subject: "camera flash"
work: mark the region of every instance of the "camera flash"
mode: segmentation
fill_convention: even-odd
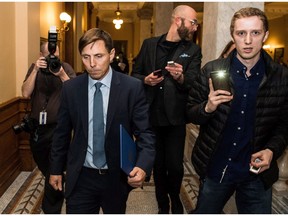
[[[225,75],[225,71],[218,71],[217,75],[219,78],[223,78]]]

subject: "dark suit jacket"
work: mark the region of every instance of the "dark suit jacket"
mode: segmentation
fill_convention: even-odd
[[[123,72],[121,73],[129,74],[129,63],[127,58],[123,57],[123,62],[121,63],[124,63],[126,65],[124,71],[122,71],[120,67],[118,65],[120,61],[115,58],[114,58],[112,63],[110,64],[112,68],[116,71]]]
[[[174,80],[170,74],[166,74],[164,81],[164,102],[166,113],[170,123],[173,125],[182,125],[186,123],[185,113],[188,93],[197,74],[200,73],[201,61],[202,56],[200,47],[191,41],[192,42],[185,41],[181,41],[172,59],[169,59],[177,63],[181,64],[183,66],[184,82],[183,84],[179,84],[178,82]],[[166,37],[166,34],[159,37],[155,37],[144,40],[143,44],[134,64],[132,72],[132,76],[136,77],[144,82],[144,78],[152,72],[160,68],[155,68],[156,62],[156,57],[157,45],[162,37]],[[159,87],[155,86],[153,87],[151,86],[145,85],[145,89],[147,94],[147,97],[149,104],[152,104],[156,93],[155,89]]]
[[[131,189],[127,182],[127,177],[120,167],[120,138],[119,125],[122,124],[132,136],[134,134],[137,140],[137,144],[138,156],[136,165],[144,170],[148,176],[150,175],[154,160],[155,154],[154,146],[155,138],[150,127],[149,120],[148,105],[145,96],[143,85],[139,80],[121,73],[113,71],[107,115],[105,146],[107,164],[109,168],[110,190],[106,192],[111,194],[114,197],[121,196],[121,193]],[[60,175],[67,166],[66,193],[66,198],[70,195],[74,188],[85,160],[88,143],[88,73],[83,74],[71,80],[64,82],[61,97],[61,103],[58,115],[58,124],[54,135],[51,153],[51,175]],[[71,134],[73,130],[73,136],[71,141]]]

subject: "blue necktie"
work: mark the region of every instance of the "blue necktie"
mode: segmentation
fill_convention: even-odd
[[[103,106],[103,102],[102,93],[100,89],[103,83],[99,82],[98,81],[95,85],[96,89],[94,96],[93,119],[93,162],[95,166],[100,169],[101,168],[106,164],[106,159],[104,145],[104,123]]]

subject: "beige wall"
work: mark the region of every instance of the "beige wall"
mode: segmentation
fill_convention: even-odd
[[[15,64],[16,70],[15,68],[16,76],[16,96],[21,96],[21,87],[27,70],[31,63],[35,61],[35,60],[39,55],[39,37],[40,39],[39,32],[39,3],[25,2],[15,3],[15,38],[16,60]]]
[[[49,28],[53,25],[60,26],[59,14],[64,10],[64,3],[58,2],[0,2],[0,25],[1,29],[0,42],[1,51],[0,56],[0,103],[6,102],[13,98],[21,95],[21,86],[27,71],[31,63],[35,62],[39,55],[39,51],[40,37],[47,38]]]
[[[47,38],[48,34],[48,30],[50,29],[50,26],[61,26],[61,23],[59,18],[60,14],[60,13],[64,11],[64,3],[58,2],[41,2],[40,5],[40,36],[44,38]]]
[[[16,93],[16,79],[15,64],[16,60],[15,49],[15,3],[6,3],[2,2],[4,3],[0,3],[0,26],[1,30],[0,39],[0,45],[1,49],[0,56],[0,104],[10,99],[15,97]]]

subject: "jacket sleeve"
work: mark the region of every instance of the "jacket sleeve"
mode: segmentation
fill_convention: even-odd
[[[144,83],[144,80],[145,78],[148,74],[145,69],[145,56],[147,59],[147,56],[146,56],[148,52],[147,49],[148,47],[147,40],[144,40],[139,53],[138,54],[135,59],[135,62],[133,66],[131,75],[139,79]]]
[[[58,175],[62,174],[65,169],[67,158],[67,154],[71,138],[72,128],[72,124],[70,118],[68,106],[68,101],[67,90],[66,86],[67,82],[66,81],[63,85],[61,96],[61,103],[59,109],[57,119],[58,117],[57,126],[54,133],[53,140],[51,147],[50,160],[50,171],[52,175]]]
[[[209,92],[208,75],[207,77],[206,67],[204,67],[201,71],[196,77],[193,84],[188,96],[188,100],[186,110],[187,117],[188,121],[198,125],[204,124],[212,117],[213,117],[214,113],[209,113],[205,112],[205,107],[207,103],[208,99]]]
[[[136,166],[141,168],[145,171],[147,176],[150,175],[153,167],[155,155],[155,136],[150,125],[149,118],[149,106],[147,102],[144,90],[140,82],[135,89],[135,95],[134,93],[135,99],[133,113],[133,121],[134,135],[136,138],[137,150],[138,154],[136,164]]]

